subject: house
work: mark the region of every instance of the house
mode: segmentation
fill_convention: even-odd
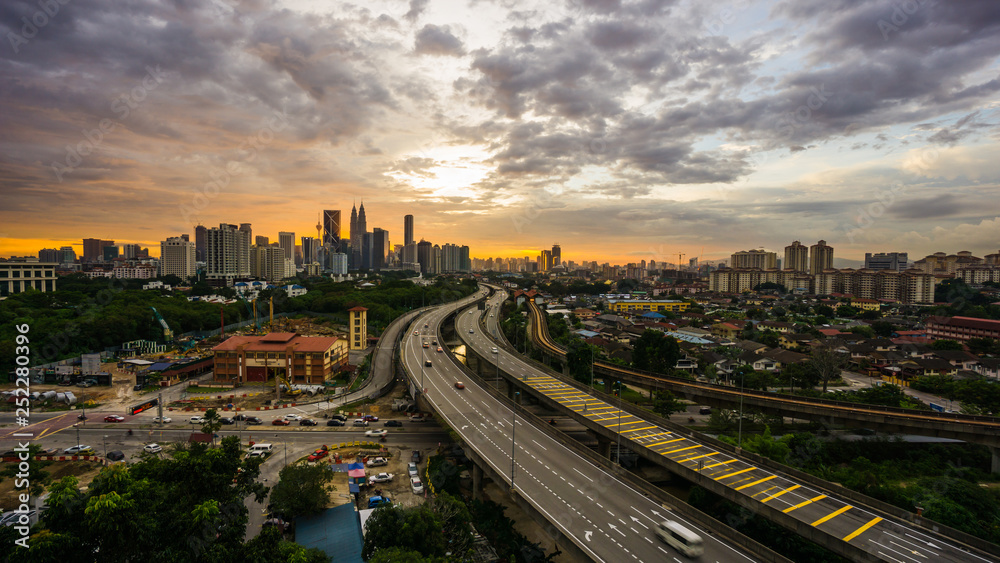
[[[578,308],[573,310],[573,314],[582,321],[586,321],[591,319],[597,316],[597,312],[590,309],[584,308]]]
[[[880,311],[881,307],[881,302],[877,300],[873,299],[853,298],[850,303],[852,307],[864,311]]]
[[[717,373],[721,375],[729,374],[736,370],[741,364],[738,360],[729,358],[720,354],[709,351],[703,353],[703,358],[706,364],[715,366]]]
[[[779,346],[786,349],[803,348],[809,347],[811,343],[815,340],[815,337],[810,334],[782,334],[778,339]]]
[[[769,347],[767,345],[757,342],[746,340],[737,340],[735,343],[736,346],[743,350],[755,353],[761,352]]]
[[[917,358],[907,361],[917,364],[923,371],[923,375],[938,375],[955,376],[958,374],[959,368],[950,364],[948,361],[936,358]]]
[[[711,326],[711,334],[731,339],[739,338],[738,337],[742,331],[742,328],[732,323],[718,323]]]
[[[761,321],[755,325],[755,329],[760,331],[771,330],[776,332],[785,334],[794,332],[794,327],[792,323],[771,321]]]
[[[978,362],[974,367],[974,371],[980,375],[989,378],[1000,379],[1000,358],[980,358]]]
[[[693,372],[698,367],[698,363],[696,359],[690,356],[685,355],[684,357],[679,359],[675,365],[675,369],[686,370],[684,371]]]
[[[935,350],[930,353],[934,357],[948,361],[951,365],[963,370],[974,370],[974,366],[981,360],[971,353],[960,350]]]

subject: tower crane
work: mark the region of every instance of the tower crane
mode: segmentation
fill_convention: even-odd
[[[166,342],[171,342],[173,339],[173,333],[169,326],[166,322],[162,316],[155,307],[150,307],[154,314],[155,318],[161,326],[163,331],[163,340]]]

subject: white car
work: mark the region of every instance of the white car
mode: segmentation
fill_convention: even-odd
[[[146,452],[155,454],[161,452],[163,448],[159,444],[155,443],[151,443],[144,446],[143,450]]]
[[[419,475],[419,471],[417,466],[416,463],[410,462],[408,465],[408,473],[410,477],[418,477]]]
[[[424,488],[422,483],[419,477],[411,477],[410,479],[411,489],[414,494],[424,494]]]
[[[370,437],[383,437],[388,435],[388,431],[381,429],[375,430],[369,430],[365,432],[365,436]]]
[[[498,350],[497,347],[492,347],[491,351],[492,351],[493,354],[498,354]]]
[[[204,424],[206,423],[206,419],[202,416],[193,416],[189,419],[190,424]]]
[[[376,457],[371,459],[367,462],[367,466],[371,467],[382,466],[388,465],[388,461],[382,457]]]
[[[286,414],[284,417],[285,420],[294,421],[300,420],[303,418],[302,415],[296,414]]]
[[[373,484],[378,483],[390,482],[393,478],[394,475],[389,473],[379,473],[369,478],[369,482]]]
[[[93,448],[89,446],[80,444],[82,445],[76,445],[65,449],[64,452],[66,454],[82,454],[93,453]]]
[[[169,417],[163,417],[157,416],[153,418],[153,422],[156,423],[160,423],[162,420],[162,423],[171,423],[172,419]]]

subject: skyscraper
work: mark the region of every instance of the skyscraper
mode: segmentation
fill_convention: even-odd
[[[793,270],[797,272],[805,272],[809,271],[809,249],[799,241],[795,241],[790,245],[785,247],[784,252],[784,268]]]
[[[196,261],[204,262],[206,259],[207,237],[207,228],[202,225],[197,225],[195,228],[195,239]]]
[[[865,258],[865,268],[876,270],[891,270],[901,272],[907,269],[908,261],[908,253],[904,252],[891,252],[889,253],[866,253]]]
[[[552,266],[557,266],[561,264],[561,248],[559,244],[553,244],[551,251],[552,262]]]
[[[386,257],[389,251],[389,240],[388,231],[375,227],[377,228],[373,228],[372,239],[372,248],[371,267],[375,270],[380,270],[385,267]]]
[[[404,215],[404,246],[410,244],[414,242],[414,218],[412,214]]]
[[[113,246],[116,242],[112,240],[92,239],[83,239],[83,255],[82,262],[87,262],[102,261],[104,256],[104,248],[107,246]]]
[[[250,233],[249,224],[244,224],[246,229],[223,223],[217,228],[207,230],[207,250],[206,254],[207,270],[207,279],[219,285],[231,285],[235,278],[250,277]]]
[[[341,242],[341,214],[340,210],[323,210],[323,238],[322,242],[329,255],[339,250]]]
[[[254,246],[267,246],[270,244],[269,237],[265,236],[257,235],[254,239]]]
[[[731,255],[730,263],[730,267],[735,269],[746,268],[756,268],[765,269],[776,268],[777,264],[777,254],[774,252],[769,252],[762,249],[754,249],[746,251],[740,251]]]
[[[279,232],[279,246],[284,252],[284,256],[285,260],[295,260],[295,245],[294,240],[295,232]]]
[[[301,236],[301,247],[303,264],[311,264],[317,262],[317,256],[316,239],[313,237]]]
[[[417,261],[420,265],[420,270],[422,274],[429,273],[429,269],[431,265],[432,254],[432,243],[422,240],[417,245]]]
[[[810,274],[815,275],[821,273],[824,269],[833,269],[833,255],[834,249],[826,244],[826,240],[820,240],[817,244],[810,247]]]

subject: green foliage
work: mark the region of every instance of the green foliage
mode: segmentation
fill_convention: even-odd
[[[765,427],[762,434],[752,435],[746,436],[742,441],[742,446],[745,450],[756,453],[780,463],[785,463],[792,450],[791,446],[794,436],[789,434],[781,437],[780,439],[773,439],[769,425]],[[734,446],[738,445],[738,441],[728,436],[720,436],[720,440],[727,442]]]
[[[686,404],[676,399],[672,392],[668,391],[656,391],[654,397],[652,407],[653,412],[661,416],[668,418],[673,414],[677,412],[683,412],[686,408]]]
[[[875,321],[870,326],[877,337],[889,338],[896,329],[894,325],[886,321]]]
[[[979,355],[1000,355],[1000,341],[993,339],[982,337],[984,338],[975,338],[969,339],[966,343],[972,353]]]
[[[592,361],[600,358],[599,349],[578,339],[572,339],[569,345],[566,358],[570,373],[573,378],[579,382],[589,384],[593,378],[592,365]]]
[[[814,364],[808,362],[804,363],[797,363],[785,365],[782,370],[781,375],[784,382],[795,387],[804,388],[814,388],[820,381],[820,375]]]
[[[674,338],[666,336],[660,331],[646,329],[633,346],[633,366],[639,369],[661,373],[668,373],[673,370],[681,354],[677,342]]]
[[[855,334],[860,335],[866,338],[875,338],[877,335],[875,331],[872,327],[868,326],[857,326],[849,328],[849,332]]]
[[[514,529],[514,521],[505,515],[503,506],[491,501],[479,501],[473,500],[469,505],[469,510],[477,529],[489,542],[493,546],[501,560],[505,560],[518,563],[551,563],[554,557],[562,553],[558,551],[551,554],[545,554],[538,544],[532,543],[525,536]]]
[[[971,379],[955,380],[949,376],[929,375],[917,378],[910,384],[913,389],[942,396],[947,399],[961,401],[963,410],[975,414],[1000,414],[1000,383],[992,380],[980,379]]]
[[[328,505],[332,488],[330,484],[334,476],[327,466],[323,464],[310,464],[301,463],[288,466],[282,469],[279,474],[279,482],[273,487],[270,499],[276,511],[292,518],[318,513]]]
[[[275,527],[265,527],[259,535],[248,542],[244,550],[244,560],[251,563],[329,563],[332,559],[316,548],[308,549],[293,542],[283,540],[280,531]]]
[[[460,489],[459,476],[460,470],[453,462],[442,455],[428,456],[428,467],[427,472],[429,480],[434,492],[438,494],[445,492],[455,495],[460,495]]]
[[[93,553],[101,552],[101,560],[114,563],[146,559],[166,562],[247,560],[274,561],[279,559],[250,558],[244,540],[247,517],[244,499],[251,495],[262,501],[267,489],[257,483],[259,460],[243,460],[237,436],[225,438],[218,449],[196,444],[176,452],[173,457],[150,457],[130,465],[118,464],[104,468],[85,491],[81,491],[75,478],[69,476],[51,487],[49,506],[38,527],[30,549],[21,555],[24,561],[49,561],[56,552],[63,563],[93,561]]]
[[[931,348],[935,350],[962,350],[963,348],[962,344],[954,340],[940,339],[932,342]]]

